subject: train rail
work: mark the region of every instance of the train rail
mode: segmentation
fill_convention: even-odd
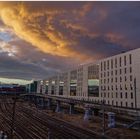
[[[38,111],[35,107],[35,109],[29,107],[29,105],[26,106],[25,103],[17,103],[16,110],[14,129],[14,134],[13,138],[40,138],[48,138],[48,127],[50,132],[51,138],[60,138],[58,139],[65,138],[72,138],[70,139],[77,138],[100,138],[100,136],[96,133],[91,132],[77,126],[72,125],[69,123],[67,123],[56,118],[52,118],[46,113],[41,112],[43,111]],[[12,113],[12,102],[14,102],[10,99],[3,98],[1,99],[0,100],[0,124],[2,124],[0,127],[0,129],[5,130],[5,131],[10,139],[11,138],[10,131],[11,133]]]

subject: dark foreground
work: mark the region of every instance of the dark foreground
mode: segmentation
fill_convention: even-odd
[[[11,133],[12,118],[13,108],[13,102],[12,98],[6,98],[5,96],[1,96],[3,97],[0,97],[0,130],[3,130],[8,136],[8,138],[29,139],[44,139],[51,138],[56,139],[54,138],[61,139],[93,139],[102,138],[99,134],[92,132],[94,131],[89,131],[85,129],[71,124],[55,118],[49,116],[46,111],[38,109],[34,106],[31,107],[28,102],[27,102],[20,100],[21,101],[16,103],[15,121],[13,128],[13,136]]]

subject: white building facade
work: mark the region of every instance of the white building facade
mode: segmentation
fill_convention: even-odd
[[[60,74],[38,82],[38,94],[40,90],[41,91],[40,93],[54,96],[58,96],[70,98],[77,99],[86,100],[90,100],[92,101],[98,98],[99,96],[99,65],[95,63],[93,63],[94,64],[81,65],[76,68],[70,70],[66,72]],[[46,83],[47,81],[47,85],[46,87]],[[47,92],[46,90],[47,87]],[[42,84],[43,82],[43,86]]]
[[[99,62],[99,79],[100,83],[99,90],[99,99],[102,100],[104,99],[106,104],[114,106],[130,108],[140,108],[140,49],[136,49],[131,51],[114,56],[104,59]]]
[[[47,79],[43,80],[45,82],[42,82],[44,86],[39,82],[39,86],[43,87],[42,91],[38,86],[38,94],[40,89],[44,95],[45,94],[69,98],[84,100],[93,101],[100,103],[103,99],[105,102],[105,104],[121,108],[127,108],[129,109],[140,108],[140,48],[138,49],[132,50],[124,53],[106,58],[93,63],[78,66],[77,68],[74,68],[68,71],[55,76],[51,77]]]

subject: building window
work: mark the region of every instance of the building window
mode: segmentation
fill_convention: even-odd
[[[101,63],[101,72],[102,70],[102,61]]]
[[[108,79],[108,84],[109,82],[109,77]]]
[[[116,90],[118,90],[117,85],[116,86]]]
[[[131,84],[130,85],[130,89],[133,90],[133,88]]]
[[[117,70],[115,70],[115,75],[117,75]]]
[[[108,85],[108,90],[110,90],[109,87]]]
[[[118,102],[116,100],[116,106],[118,106]]]
[[[127,81],[127,77],[125,75],[125,81]]]
[[[121,108],[122,106],[122,100],[121,102]]]
[[[124,64],[126,67],[126,56],[124,56]]]
[[[103,90],[103,87],[101,85],[101,90]]]
[[[108,99],[109,97],[109,91],[108,93]]]
[[[111,76],[113,76],[113,71],[111,71]]]
[[[107,73],[108,75],[109,77],[109,72]]]
[[[121,66],[121,56],[120,58],[120,68]]]
[[[132,75],[130,75],[130,81],[132,81]]]
[[[130,53],[129,57],[129,61],[131,65],[132,63],[132,57]]]
[[[130,67],[130,73],[132,73],[132,67]]]
[[[113,97],[113,91],[112,93],[112,99]]]
[[[122,74],[122,70],[120,68],[120,74]]]
[[[115,79],[116,83],[117,81],[117,76]]]
[[[125,98],[127,98],[127,92],[125,92]]]
[[[115,68],[117,68],[117,58],[115,58]]]
[[[109,105],[109,100],[108,103]]]
[[[121,84],[120,86],[120,90],[122,90]]]
[[[113,69],[113,59],[111,59],[111,69]]]
[[[131,108],[133,108],[133,103],[131,103]]]
[[[120,77],[120,82],[122,82],[122,77]]]
[[[114,101],[112,99],[112,105],[114,105]]]
[[[127,86],[125,84],[125,90],[127,90]]]
[[[128,104],[126,101],[126,106],[127,108]]]
[[[131,92],[131,99],[133,99],[133,92]]]
[[[127,90],[127,86],[125,84],[125,90]]]
[[[122,98],[122,92],[120,92],[120,98]]]
[[[104,61],[104,70],[106,70],[106,61]]]
[[[107,62],[107,68],[109,71],[109,59]]]
[[[127,70],[125,67],[125,73],[126,75],[126,70]]]
[[[117,91],[116,93],[116,98],[118,98]]]

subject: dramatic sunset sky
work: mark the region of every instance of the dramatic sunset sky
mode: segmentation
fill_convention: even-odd
[[[0,77],[15,78],[31,80],[32,79],[39,79],[47,77],[49,75],[60,72],[67,69],[82,63],[90,62],[109,56],[113,55],[129,50],[140,47],[140,2],[76,2],[69,2],[0,2]]]

